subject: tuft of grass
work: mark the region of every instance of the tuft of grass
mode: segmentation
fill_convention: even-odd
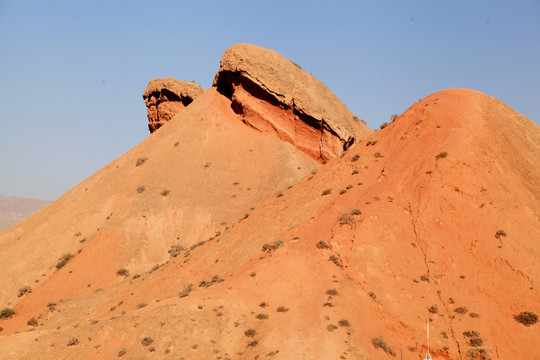
[[[199,284],[199,287],[207,287],[211,286],[216,283],[219,283],[224,281],[224,279],[217,275],[218,274],[214,275],[210,281],[206,281],[204,278]]]
[[[437,305],[432,305],[428,310],[429,312],[433,314],[437,314],[438,313],[438,309]]]
[[[68,346],[73,346],[79,344],[79,341],[77,337],[72,337],[69,341],[67,345]]]
[[[190,282],[183,290],[179,292],[179,297],[181,298],[186,297],[191,293],[193,286]]]
[[[507,235],[505,231],[503,230],[498,230],[495,235],[495,239],[496,238],[500,240],[502,236],[503,237],[506,237]]]
[[[395,357],[395,353],[393,349],[387,345],[383,337],[381,336],[378,337],[370,339],[372,344],[376,349],[380,349],[379,348],[383,350],[390,355]]]
[[[126,348],[122,348],[118,353],[118,355],[116,356],[120,357],[124,356],[127,352]]]
[[[144,337],[141,341],[142,346],[148,346],[152,344],[154,340],[150,337]]]
[[[355,155],[351,158],[351,162],[355,162],[359,160],[360,156],[361,155],[357,154]]]
[[[251,328],[249,329],[244,332],[245,336],[250,337],[252,337],[256,335],[256,330]]]
[[[351,211],[351,215],[360,215],[362,214],[361,210],[360,210],[356,208],[352,210]]]
[[[319,249],[327,249],[331,247],[328,244],[322,240],[320,241],[316,244],[316,247]]]
[[[333,303],[329,302],[325,302],[324,304],[323,302],[323,307],[334,307],[335,305]]]
[[[424,281],[429,282],[429,278],[428,276],[424,274],[425,275],[421,275],[420,280]]]
[[[270,252],[275,250],[280,247],[283,243],[284,242],[281,239],[277,240],[272,244],[273,245],[265,243],[262,247],[262,251],[265,252]]]
[[[376,294],[372,291],[371,291],[367,294],[374,300],[376,300]]]
[[[138,309],[140,309],[147,306],[149,304],[145,303],[140,303],[135,307]]]
[[[258,305],[263,308],[267,306],[268,306],[268,302],[267,304],[265,301],[262,302]]]
[[[383,129],[387,126],[388,126],[388,122],[385,122],[381,124],[380,127],[381,131]]]
[[[140,185],[137,189],[137,193],[141,193],[145,191],[145,187],[144,185]]]
[[[269,316],[268,315],[263,313],[260,313],[255,316],[255,317],[260,320],[265,320],[269,318]]]
[[[30,326],[38,326],[38,320],[34,317],[33,317],[27,321],[27,325]]]
[[[359,171],[355,169],[355,170],[352,171],[351,175],[355,175],[359,173]]]
[[[290,309],[284,306],[280,306],[277,308],[277,312],[286,312]]]
[[[518,322],[526,326],[530,326],[536,324],[538,320],[538,315],[532,312],[526,311],[525,312],[521,312],[517,315],[514,315],[514,319]]]
[[[32,292],[32,288],[30,286],[26,285],[19,289],[18,297],[21,297],[26,294]]]
[[[59,269],[60,269],[66,265],[74,256],[73,254],[67,253],[66,253],[59,259],[60,261],[56,264],[56,268]]]
[[[334,296],[338,295],[338,293],[337,289],[333,288],[332,289],[328,289],[326,292],[326,295]]]
[[[47,304],[47,306],[51,312],[56,310],[56,308],[57,304],[53,302],[51,302]]]
[[[454,309],[454,313],[455,312],[459,314],[464,314],[468,312],[468,309],[466,307],[460,306],[462,307],[458,307]]]
[[[479,314],[474,312],[470,312],[469,315],[471,318],[477,318],[481,316]]]
[[[322,192],[322,196],[328,195],[331,194],[332,190],[330,189],[326,189]]]
[[[256,340],[253,340],[248,343],[248,347],[253,347],[257,345],[258,344],[258,340],[254,339]]]
[[[331,332],[337,329],[338,327],[332,324],[330,324],[327,326],[327,330]]]
[[[329,258],[329,260],[333,262],[336,266],[341,267],[343,266],[340,260],[335,255],[331,255]]]
[[[373,155],[373,157],[378,158],[380,158],[385,157],[379,152],[375,152]]]
[[[148,159],[147,157],[142,157],[138,159],[136,163],[136,167],[143,165]]]
[[[168,252],[171,257],[176,257],[183,251],[187,249],[184,246],[177,244],[173,245],[172,245]]]
[[[291,60],[289,60],[291,63],[301,70],[303,70],[301,66],[295,62]]]
[[[356,223],[356,221],[351,215],[344,213],[342,214],[341,214],[339,218],[339,222],[340,226],[347,225],[348,225],[352,228],[355,227]]]
[[[342,319],[338,321],[338,324],[343,327],[349,327],[351,325],[349,321],[346,319]]]
[[[435,156],[436,160],[437,160],[446,158],[448,154],[446,153],[448,152],[442,152]]]
[[[125,268],[120,268],[122,269],[117,270],[116,274],[119,276],[123,276],[125,277],[129,276],[129,270]]]
[[[167,196],[170,192],[170,190],[166,189],[164,190],[160,193],[162,196]]]

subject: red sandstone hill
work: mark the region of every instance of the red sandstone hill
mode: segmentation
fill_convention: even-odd
[[[392,359],[403,345],[404,358],[423,358],[426,352],[425,323],[431,323],[431,353],[435,359],[536,359],[540,332],[538,324],[525,326],[513,317],[522,312],[540,313],[539,279],[540,193],[540,128],[498,100],[472,90],[457,89],[441,91],[418,102],[387,127],[356,143],[322,167],[290,144],[245,125],[245,116],[231,107],[233,101],[213,87],[142,143],[35,215],[0,234],[0,262],[7,265],[1,280],[0,305],[14,307],[14,316],[0,321],[0,355],[12,359],[104,358],[247,359]],[[55,265],[64,252],[76,255],[58,270]]]

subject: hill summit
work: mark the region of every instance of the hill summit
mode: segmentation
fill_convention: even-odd
[[[0,284],[1,328],[0,357],[12,359],[104,358],[263,359],[392,359],[403,349],[404,358],[423,358],[427,351],[425,325],[431,324],[430,352],[434,359],[532,359],[537,356],[540,306],[539,280],[540,232],[540,128],[496,98],[468,89],[447,89],[421,99],[382,130],[370,132],[338,103],[326,95],[327,105],[310,111],[312,96],[288,84],[283,74],[309,79],[291,62],[264,69],[256,76],[254,51],[280,58],[269,51],[242,43],[226,51],[213,84],[142,142],[36,214],[0,233],[0,263],[5,264]],[[291,128],[307,130],[296,137],[284,136]],[[321,145],[326,135],[335,146]]]

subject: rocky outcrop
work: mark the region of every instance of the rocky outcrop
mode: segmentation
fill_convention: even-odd
[[[221,93],[230,98],[235,112],[241,115],[244,122],[257,130],[270,134],[293,144],[313,158],[322,163],[340,154],[355,143],[372,133],[365,123],[348,111],[346,107],[325,85],[303,70],[297,65],[274,51],[249,44],[238,44],[229,48],[222,57],[219,70],[213,84]]]
[[[152,79],[149,83],[143,94],[143,98],[147,107],[148,125],[150,133],[154,132],[166,122],[170,120],[180,111],[188,105],[199,95],[205,91],[203,87],[191,82],[182,81],[172,78],[166,78],[164,79]]]

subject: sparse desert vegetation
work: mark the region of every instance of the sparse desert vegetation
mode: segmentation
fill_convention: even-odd
[[[372,345],[377,349],[379,349],[379,348],[383,350],[387,353],[392,356],[395,356],[395,352],[391,347],[387,345],[385,339],[381,336],[373,338],[371,340]]]
[[[536,324],[538,320],[538,315],[534,313],[529,311],[524,311],[526,312],[521,312],[519,313],[520,314],[514,315],[514,319],[518,322],[526,326],[530,326]]]
[[[442,152],[435,156],[436,160],[447,158],[446,157],[448,156],[447,152]]]
[[[142,157],[138,158],[136,163],[136,167],[138,167],[144,164],[148,159],[147,157]]]
[[[124,268],[120,268],[122,269],[118,269],[116,273],[118,276],[122,276],[127,277],[129,276],[129,272],[128,269]]]
[[[59,269],[60,269],[66,265],[74,256],[73,254],[67,253],[60,258],[58,263],[56,264],[56,268]]]
[[[330,247],[325,241],[322,240],[320,241],[316,244],[316,246],[319,250],[320,249],[329,249]]]
[[[275,250],[279,248],[283,243],[283,242],[280,238],[273,243],[274,244],[269,244],[265,243],[262,247],[262,251],[266,252],[270,252]]]

